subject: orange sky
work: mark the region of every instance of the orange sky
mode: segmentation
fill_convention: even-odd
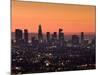
[[[38,30],[38,25],[41,24],[42,26],[43,32],[47,32],[47,31],[51,32],[58,31],[59,28],[63,28],[64,32],[95,32],[95,27],[96,11],[95,13],[96,7],[94,6],[86,6],[78,5],[62,4],[58,4],[44,3],[28,2],[15,1],[15,0],[12,3],[12,31],[14,32],[16,28],[27,29],[28,29],[29,32],[37,32]]]

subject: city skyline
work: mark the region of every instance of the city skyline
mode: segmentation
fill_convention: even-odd
[[[46,38],[44,38],[44,36],[42,32],[42,27],[40,24],[38,27],[38,32],[37,36],[35,35],[30,38],[32,39],[29,39],[29,34],[27,29],[21,30],[23,29],[16,29],[15,32],[15,39],[12,39],[11,41],[12,45],[11,50],[12,48],[12,61],[11,70],[12,74],[17,74],[36,73],[49,72],[66,71],[79,70],[83,70],[96,69],[96,65],[95,48],[95,34],[93,38],[90,38],[86,39],[86,36],[84,32],[80,32],[80,35],[75,34],[71,35],[70,39],[69,40],[67,39],[66,41],[65,36],[63,31],[64,30],[60,28],[59,27],[58,32],[49,33],[51,32],[46,32]]]
[[[38,28],[36,32],[29,32],[30,31],[26,28],[24,29],[18,28],[16,28],[12,33],[15,33],[16,31],[16,29],[19,29],[24,31],[25,30],[29,31],[28,32],[28,33],[38,34],[39,29]],[[78,32],[64,32],[64,29],[63,31],[65,35],[66,35],[79,34],[82,32],[84,31]],[[86,34],[89,35],[87,34],[93,35],[97,34],[95,33],[97,32],[85,32],[85,34]],[[58,30],[63,28],[58,28],[57,31],[49,32],[53,34],[54,32],[58,32],[56,33],[60,32]],[[44,30],[42,30],[42,34],[45,35],[48,31],[49,33],[48,29],[45,33]],[[39,28],[40,25],[42,24],[38,25]],[[41,27],[42,29],[42,26]],[[34,28],[33,29],[34,31]]]
[[[27,29],[15,29],[15,31],[14,34],[12,33],[12,39],[16,39],[17,40],[17,39],[25,39],[27,41],[29,40],[29,37],[30,39],[34,36],[36,38],[36,37],[41,40],[45,37],[45,39],[47,38],[49,41],[52,36],[54,39],[64,39],[64,38],[67,38],[67,41],[70,35],[70,39],[71,39],[71,35],[72,37],[78,38],[77,36],[83,37],[82,38],[80,38],[82,40],[87,38],[84,38],[84,32],[80,32],[80,33],[67,34],[67,35],[63,32],[64,30],[60,28],[58,29],[59,30],[52,33],[48,31],[46,33],[43,33],[42,26],[40,25],[38,26],[38,30],[37,30],[38,32],[34,34],[35,33],[31,34],[29,32]],[[85,37],[87,36],[89,40],[91,36],[91,39],[95,38],[95,33],[85,33]],[[81,33],[81,36],[80,36]],[[16,39],[16,38],[18,38]]]
[[[48,31],[53,33],[53,32],[58,30],[60,28],[64,29],[64,33],[77,32],[94,32],[95,34],[95,10],[96,10],[95,6],[91,6],[87,5],[86,6],[82,5],[78,5],[64,4],[47,3],[42,3],[42,4],[38,2],[31,3],[31,2],[15,1],[13,0],[12,3],[12,32],[14,32],[16,28],[21,29],[28,29],[30,33],[31,32],[35,32],[36,34],[38,27],[38,25],[41,24],[43,29],[43,33],[46,33]]]

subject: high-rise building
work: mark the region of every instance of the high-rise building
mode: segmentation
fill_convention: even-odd
[[[24,40],[27,44],[28,42],[28,30],[26,29],[24,29]]]
[[[59,39],[60,41],[61,33],[63,31],[60,27],[59,30]]]
[[[52,35],[52,41],[57,40],[57,32],[54,32]]]
[[[59,40],[64,40],[64,34],[63,31],[62,33],[63,29],[59,29]]]
[[[46,35],[48,43],[49,42],[51,38],[50,36],[50,32],[47,32]]]
[[[84,39],[84,32],[81,32],[81,43],[83,43]]]
[[[77,35],[72,35],[72,44],[76,44],[74,45],[79,44],[79,36]]]
[[[62,31],[61,35],[60,39],[61,37],[61,40],[64,40],[64,33]]]
[[[23,36],[22,37],[23,34],[21,29],[16,29],[15,32],[15,38],[16,42],[17,42],[21,41]]]
[[[56,40],[57,38],[57,31],[56,33],[55,31],[53,35]]]
[[[39,26],[38,31],[38,40],[43,40],[42,28],[40,24]]]

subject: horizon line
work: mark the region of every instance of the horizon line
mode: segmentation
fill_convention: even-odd
[[[64,33],[81,33],[81,32],[64,32]],[[84,33],[96,33],[96,32],[84,32]],[[28,33],[38,33],[38,32],[28,32]],[[15,33],[15,32],[11,31],[11,33]],[[46,32],[42,32],[44,35]],[[54,32],[50,32],[50,33],[54,33],[55,31]],[[48,33],[49,31],[47,31]],[[59,31],[57,31],[58,33]],[[83,32],[83,31],[82,31]]]

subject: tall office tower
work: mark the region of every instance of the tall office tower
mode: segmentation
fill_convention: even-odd
[[[57,39],[57,32],[54,32],[52,35],[52,41],[58,40]]]
[[[59,28],[59,34],[64,30],[60,28]]]
[[[46,35],[48,43],[49,42],[51,37],[50,36],[50,32],[47,32]]]
[[[75,44],[79,44],[79,36],[77,35],[72,35],[72,44],[77,45]]]
[[[54,39],[57,39],[57,32],[55,32],[53,33]]]
[[[16,29],[15,32],[15,38],[16,42],[18,42],[22,40],[22,34],[23,36],[22,30],[18,29]]]
[[[39,26],[38,33],[38,40],[43,40],[42,28],[40,24]]]
[[[61,36],[62,37],[60,37],[63,42],[64,38],[64,33],[62,31]]]
[[[27,44],[28,42],[28,30],[26,29],[24,29],[24,40]]]
[[[81,32],[81,43],[83,43],[84,39],[84,32]]]
[[[63,31],[62,33],[63,29],[59,29],[59,40],[64,40],[64,34]]]

